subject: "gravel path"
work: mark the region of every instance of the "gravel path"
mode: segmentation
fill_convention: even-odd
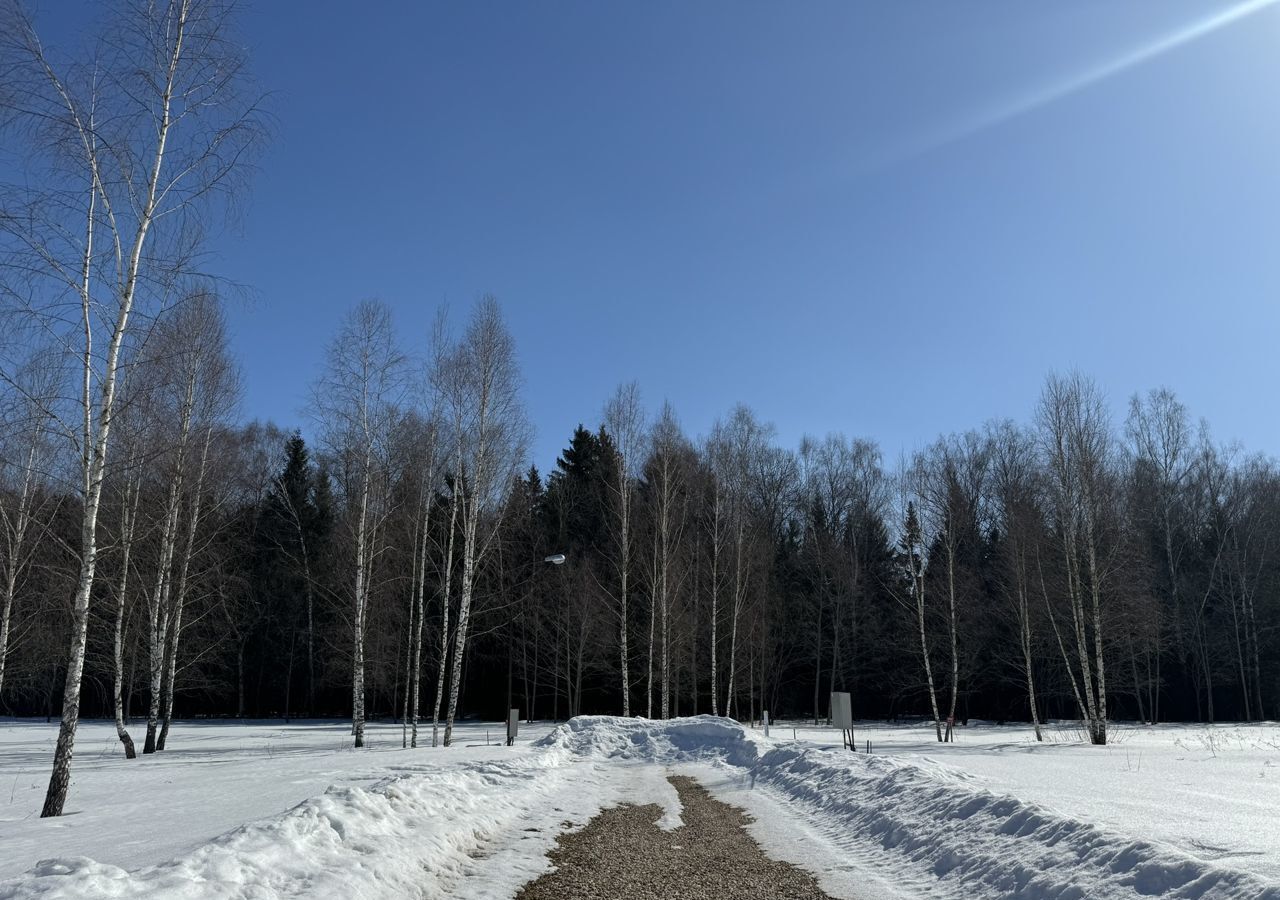
[[[524,886],[516,900],[696,900],[830,900],[811,875],[790,865],[767,857],[744,828],[749,819],[743,812],[716,800],[691,777],[669,777],[681,800],[683,826],[668,832],[655,826],[664,813],[661,805],[624,805],[603,811],[579,831],[562,836],[549,856],[557,869]]]

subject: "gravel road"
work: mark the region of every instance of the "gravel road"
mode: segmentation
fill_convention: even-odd
[[[668,832],[655,826],[664,813],[660,805],[624,805],[603,811],[579,831],[562,836],[550,856],[557,869],[524,886],[516,900],[697,900],[830,900],[811,875],[791,865],[768,858],[745,830],[748,818],[743,812],[716,800],[691,777],[669,777],[681,800],[683,826]]]

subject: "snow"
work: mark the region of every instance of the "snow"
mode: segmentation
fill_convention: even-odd
[[[67,816],[53,820],[34,819],[55,728],[12,722],[3,730],[4,777],[13,772],[15,788],[0,824],[0,878],[0,898],[129,898],[457,896],[461,881],[469,898],[507,897],[548,868],[546,855],[565,828],[583,825],[603,808],[626,802],[662,804],[667,828],[679,825],[679,801],[660,768],[622,761],[604,764],[560,747],[534,751],[527,739],[549,729],[524,727],[522,742],[511,749],[497,743],[501,727],[487,726],[495,742],[485,746],[485,726],[461,726],[453,748],[401,750],[398,726],[369,726],[364,751],[349,750],[348,728],[341,725],[184,725],[170,739],[179,749],[129,762],[103,751],[79,758]],[[82,747],[115,737],[110,727],[88,722],[81,731]]]
[[[1135,839],[1166,843],[1200,860],[1218,863],[1280,882],[1280,726],[1274,723],[1140,726],[1113,722],[1108,746],[1088,746],[1075,723],[1045,727],[1045,742],[1037,743],[1028,725],[1000,726],[984,723],[957,728],[955,744],[938,745],[931,724],[908,726],[859,723],[854,735],[861,750],[870,739],[875,755],[908,760],[942,780],[955,780],[996,793],[1014,796],[1060,815],[1105,827]],[[795,724],[797,738],[823,746],[840,747],[838,731]],[[793,725],[772,728],[772,736],[791,738]]]
[[[705,716],[664,722],[584,716],[559,727],[524,727],[517,747],[499,746],[502,726],[464,725],[453,748],[401,750],[398,726],[371,726],[368,749],[353,751],[343,724],[181,724],[167,753],[134,761],[120,759],[110,724],[83,725],[67,816],[53,820],[35,819],[57,727],[27,722],[0,722],[0,785],[9,784],[8,804],[0,792],[0,880],[0,898],[173,897],[506,897],[550,867],[546,855],[558,835],[620,801],[663,805],[662,827],[678,827],[681,805],[665,777],[671,770],[695,775],[718,796],[754,814],[753,833],[769,853],[813,870],[826,890],[836,897],[1196,898],[1200,900],[1280,899],[1280,828],[1274,824],[1280,756],[1280,726],[1120,728],[1111,747],[1088,747],[1074,733],[1053,729],[1054,742],[1036,746],[1025,728],[962,727],[957,744],[940,747],[926,728],[859,725],[858,742],[873,741],[874,755],[850,753],[829,729],[774,725],[771,737],[729,721]]]

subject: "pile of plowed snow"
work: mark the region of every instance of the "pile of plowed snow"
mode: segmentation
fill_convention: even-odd
[[[43,860],[23,877],[0,884],[0,898],[132,898],[160,900],[309,897],[377,898],[457,896],[452,889],[474,866],[474,857],[491,844],[498,851],[511,835],[528,846],[519,859],[507,860],[506,883],[513,888],[546,868],[540,862],[565,818],[588,818],[599,810],[589,783],[568,782],[572,769],[567,753],[525,753],[508,762],[487,762],[393,776],[373,788],[334,787],[282,814],[237,828],[195,851],[164,864],[129,871],[82,857]]]
[[[745,728],[733,720],[707,715],[662,721],[604,716],[579,716],[560,726],[534,745],[549,750],[565,750],[587,758],[642,760],[669,763],[713,760],[741,767],[753,766],[758,758],[758,749],[754,738]]]
[[[789,808],[809,818],[817,830],[848,850],[865,850],[869,844],[882,851],[885,863],[901,870],[904,878],[917,885],[931,876],[947,895],[1028,898],[1118,898],[1151,897],[1233,900],[1280,900],[1280,886],[1265,883],[1251,875],[1193,858],[1174,847],[1130,838],[973,785],[971,776],[941,765],[922,766],[901,760],[790,745],[767,750],[750,772],[757,784],[790,800]]]

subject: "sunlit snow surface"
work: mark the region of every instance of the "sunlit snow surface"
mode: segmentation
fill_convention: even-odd
[[[907,759],[941,779],[960,779],[995,793],[1008,794],[1065,815],[1122,832],[1136,838],[1164,841],[1200,858],[1214,860],[1280,882],[1280,724],[1164,725],[1149,727],[1113,722],[1107,747],[1088,746],[1077,723],[1043,727],[1044,742],[1037,743],[1029,725],[1003,726],[981,723],[958,729],[955,744],[939,746],[931,726],[861,726],[854,733],[860,750],[869,739],[875,754]],[[802,740],[839,746],[839,732],[795,722],[795,734]],[[792,738],[792,723],[770,730],[774,737]]]
[[[1074,729],[1050,726],[1045,744],[1034,744],[1029,728],[979,725],[959,729],[957,744],[940,747],[922,726],[858,726],[856,740],[871,756],[841,749],[836,732],[796,724],[775,725],[770,736],[705,716],[670,723],[585,717],[555,731],[549,724],[524,728],[516,748],[500,747],[502,725],[464,725],[452,749],[401,750],[399,726],[373,725],[365,751],[351,750],[348,729],[339,723],[178,723],[163,755],[125,762],[109,724],[87,722],[80,731],[68,814],[57,820],[37,819],[57,727],[40,722],[0,720],[0,897],[507,897],[550,866],[545,855],[558,834],[618,802],[659,803],[665,828],[679,824],[679,803],[664,777],[670,771],[694,773],[718,795],[754,813],[753,831],[771,853],[809,867],[835,897],[1280,898],[1280,725],[1115,727],[1109,747],[1086,747]]]

